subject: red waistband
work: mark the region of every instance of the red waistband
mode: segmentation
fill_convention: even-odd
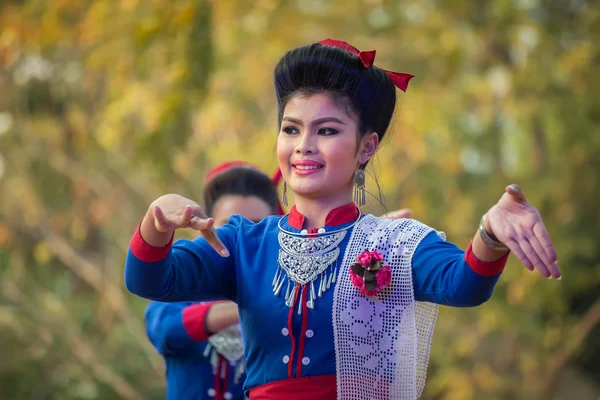
[[[281,399],[292,400],[309,400],[313,399],[326,400],[337,400],[336,375],[322,375],[324,376],[304,377],[278,381],[262,385],[250,390],[250,400],[277,400]]]

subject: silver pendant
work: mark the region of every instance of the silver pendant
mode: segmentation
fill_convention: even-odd
[[[299,283],[302,286],[309,284],[306,290],[309,290],[307,306],[313,310],[315,300],[319,297],[335,283],[337,272],[337,263],[340,253],[339,245],[346,235],[346,230],[331,234],[314,237],[297,237],[281,232],[278,236],[280,247],[278,260],[279,264],[272,283],[274,295],[278,297],[286,283],[285,302],[288,307],[293,307]],[[301,314],[302,307],[299,307],[298,313]]]

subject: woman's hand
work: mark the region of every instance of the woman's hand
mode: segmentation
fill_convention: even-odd
[[[536,268],[543,276],[561,278],[561,273],[557,264],[557,254],[538,210],[526,201],[525,197],[519,186],[514,184],[507,187],[506,191],[496,205],[488,211],[486,221],[486,231],[494,236],[500,242],[507,246],[523,264],[527,268],[532,271]]]
[[[148,244],[155,247],[165,246],[170,240],[175,230],[181,228],[191,228],[200,231],[210,245],[222,256],[228,256],[229,252],[218,237],[214,227],[214,219],[207,217],[204,211],[197,203],[182,196],[174,194],[169,194],[160,197],[152,203],[141,225],[141,235]]]
[[[399,219],[406,218],[410,218],[412,214],[412,210],[407,208],[403,208],[401,209],[389,212],[383,215],[382,218],[386,218],[394,220]]]

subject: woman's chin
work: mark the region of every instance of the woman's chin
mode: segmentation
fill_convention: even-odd
[[[308,187],[304,186],[296,189],[292,189],[296,198],[305,198],[310,199],[317,198],[322,194],[320,188]]]

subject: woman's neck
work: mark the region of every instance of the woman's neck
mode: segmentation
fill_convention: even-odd
[[[348,194],[338,195],[334,197],[322,198],[308,198],[296,195],[295,198],[295,203],[297,211],[304,215],[304,223],[302,229],[319,228],[325,226],[326,219],[330,212],[335,209],[352,202],[352,198],[351,193]]]

